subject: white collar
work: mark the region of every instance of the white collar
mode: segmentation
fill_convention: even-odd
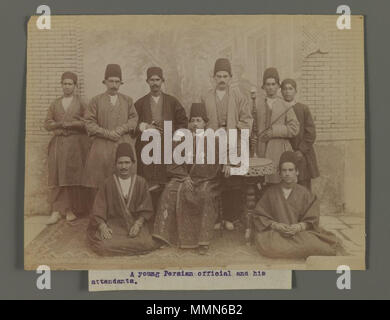
[[[201,137],[205,136],[205,130],[203,129],[204,130],[200,129],[197,129],[194,133],[193,131],[193,136],[196,137]],[[203,131],[198,131],[198,130],[202,130]]]
[[[61,103],[62,101],[62,105],[65,110],[66,111],[72,102],[73,98],[73,94],[72,96],[66,97],[65,96],[63,97]]]
[[[266,100],[270,108],[272,109],[273,105],[277,99],[277,97],[272,98],[268,97],[266,97]]]
[[[132,179],[131,180],[131,175],[129,178],[125,179],[123,179],[118,176],[118,179],[121,187],[122,193],[126,199],[129,193],[130,188]]]
[[[282,187],[283,194],[285,199],[289,199],[288,198],[290,195],[292,191],[292,188],[286,188]]]
[[[216,94],[220,101],[221,100],[222,100],[226,93],[226,90],[218,90],[217,88],[216,93]]]
[[[157,104],[160,98],[160,94],[159,96],[153,96],[152,94],[152,97],[156,104]]]
[[[111,103],[114,105],[115,105],[117,100],[118,96],[116,93],[115,95],[111,96],[113,95],[109,95]]]

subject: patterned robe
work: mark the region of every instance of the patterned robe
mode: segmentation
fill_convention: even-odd
[[[303,186],[295,184],[288,198],[285,199],[280,183],[275,185],[270,186],[257,204],[255,209],[254,220],[255,227],[257,232],[255,240],[257,248],[262,255],[273,258],[306,258],[311,255],[322,256],[327,256],[336,255],[336,251],[340,244],[338,239],[334,234],[319,227],[319,202],[315,196]],[[307,230],[298,233],[291,237],[284,236],[270,227],[273,222],[285,223],[289,225],[304,222],[308,225]]]
[[[218,164],[218,157],[216,154],[216,164],[206,164],[207,157],[206,152],[204,154],[205,164],[195,164],[195,159],[193,165],[176,165],[178,164],[167,165],[167,169],[168,175],[171,179],[166,186],[162,194],[155,219],[153,236],[162,240],[171,245],[176,245],[182,248],[195,248],[201,245],[208,245],[213,234],[214,225],[218,217],[219,207],[218,196],[220,192],[220,180],[219,175],[221,171],[221,165]],[[193,184],[193,192],[190,191],[183,182],[186,177],[191,177]],[[215,145],[218,146],[217,140]]]
[[[147,187],[146,181],[141,177],[134,175],[131,178],[131,184],[127,198],[123,197],[120,185],[116,175],[111,175],[99,189],[95,199],[87,233],[88,242],[92,250],[101,255],[113,256],[114,255],[136,255],[148,253],[157,247],[151,236],[146,221],[152,217],[153,211],[151,199]],[[140,216],[144,217],[145,221],[138,235],[134,238],[129,238],[129,232],[134,223]],[[101,222],[106,223],[113,231],[112,239],[101,239],[98,227]]]

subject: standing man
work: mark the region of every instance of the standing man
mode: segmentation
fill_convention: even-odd
[[[166,183],[167,183],[166,168],[163,161],[164,147],[164,121],[171,121],[173,132],[181,128],[187,128],[188,124],[188,120],[184,108],[176,98],[163,92],[161,88],[165,80],[163,76],[163,70],[159,67],[149,67],[147,71],[146,81],[150,88],[150,92],[146,95],[135,102],[135,107],[139,117],[136,135],[136,149],[138,164],[138,174],[146,179],[151,192],[154,208],[156,208],[157,202]],[[142,148],[150,141],[141,141],[141,135],[143,131],[151,128],[158,129],[161,133],[161,164],[151,164],[147,165],[142,162],[141,155]]]
[[[256,153],[258,157],[272,159],[275,169],[277,168],[281,154],[285,151],[291,151],[292,149],[289,139],[295,136],[299,133],[299,123],[293,109],[281,98],[277,95],[280,85],[279,75],[276,68],[271,67],[266,69],[263,76],[263,85],[262,87],[265,91],[266,95],[265,99],[258,99],[257,104],[257,115],[258,141]],[[278,183],[282,180],[276,171],[273,175],[269,175],[265,177],[265,183]]]
[[[298,183],[306,187],[311,191],[311,180],[319,176],[319,171],[315,151],[313,145],[316,139],[316,129],[309,107],[301,103],[297,103],[295,99],[297,88],[296,82],[292,79],[286,79],[282,82],[281,87],[282,95],[289,106],[293,106],[293,109],[300,124],[300,130],[298,135],[289,140],[298,159],[298,169],[299,173],[298,178]]]
[[[85,116],[87,132],[92,139],[91,148],[87,158],[84,174],[84,185],[91,190],[89,202],[91,207],[93,203],[98,186],[109,176],[113,173],[115,160],[115,151],[118,144],[122,142],[133,144],[130,135],[136,128],[138,117],[131,98],[118,92],[122,83],[122,74],[120,66],[116,64],[109,64],[106,68],[104,81],[107,91],[94,97],[88,106]]]
[[[46,224],[55,224],[60,220],[62,215],[65,216],[67,221],[72,221],[76,219],[75,213],[79,213],[84,210],[80,207],[82,195],[81,178],[89,145],[89,139],[85,130],[83,118],[86,106],[74,92],[77,82],[77,75],[72,72],[66,72],[62,74],[61,81],[63,92],[63,96],[57,99],[50,105],[44,125],[45,129],[54,133],[54,135],[49,144],[48,151],[48,166],[49,186],[51,189],[50,201],[52,206],[52,214]]]
[[[216,130],[223,127],[228,133],[228,129],[247,129],[251,130],[252,126],[253,120],[248,101],[238,88],[233,88],[230,86],[232,78],[232,74],[230,61],[225,58],[221,58],[216,61],[214,68],[214,78],[216,87],[208,91],[202,99],[206,107],[207,116],[209,120],[207,127]],[[232,176],[225,179],[223,188],[222,197],[223,216],[221,221],[228,231],[234,229],[233,222],[241,216],[244,204],[242,192],[242,178],[238,176]],[[221,228],[221,223],[216,223],[216,229]],[[227,175],[229,168],[225,166],[225,174]],[[237,141],[241,141],[239,137]]]

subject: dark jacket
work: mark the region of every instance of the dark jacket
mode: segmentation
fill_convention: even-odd
[[[145,178],[150,186],[157,184],[162,184],[167,182],[166,171],[164,164],[163,166],[164,152],[164,148],[163,133],[161,136],[161,141],[162,145],[161,150],[162,165],[157,165],[153,164],[147,165],[143,164],[141,160],[141,151],[144,146],[150,142],[146,141],[141,141],[141,132],[139,128],[140,123],[144,122],[150,124],[152,123],[152,115],[150,102],[151,94],[149,93],[135,102],[135,107],[138,114],[138,123],[136,133],[136,150],[138,163],[137,166],[137,174]],[[187,128],[188,124],[188,119],[185,111],[179,100],[169,94],[162,93],[163,102],[162,109],[162,117],[163,121],[173,121],[172,135],[177,129],[183,128]],[[159,125],[163,128],[163,122]]]
[[[300,162],[298,166],[299,174],[299,181],[311,179],[318,177],[320,175],[317,162],[315,151],[313,145],[316,139],[316,130],[314,122],[310,111],[308,106],[301,103],[296,103],[293,107],[297,118],[300,124],[300,129],[298,135],[290,139],[290,143],[294,151],[300,150],[304,155],[304,159]]]

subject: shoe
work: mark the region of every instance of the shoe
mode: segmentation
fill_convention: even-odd
[[[72,211],[68,211],[66,214],[66,220],[69,222],[73,221],[77,219],[77,217]]]
[[[221,228],[221,223],[216,223],[214,226],[214,230],[220,230]]]
[[[209,249],[209,246],[205,245],[200,245],[198,249],[198,253],[201,255],[206,255]]]
[[[53,211],[50,217],[46,222],[46,225],[52,225],[57,223],[61,218],[61,214],[57,211],[54,212]]]
[[[234,230],[234,225],[233,223],[229,221],[225,221],[224,226],[226,227],[224,228],[230,231]]]

